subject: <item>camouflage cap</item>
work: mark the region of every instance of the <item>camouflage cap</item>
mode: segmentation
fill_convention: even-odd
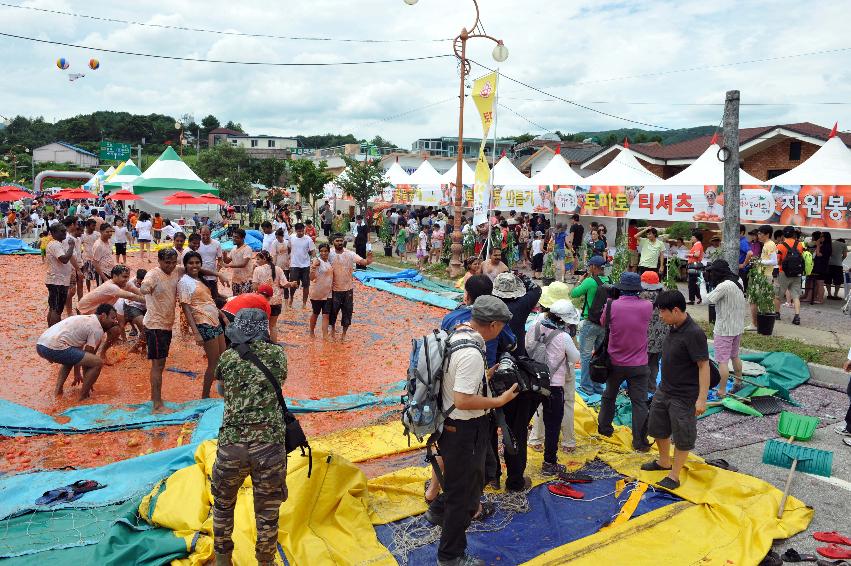
[[[238,311],[232,323],[226,328],[225,333],[231,343],[236,345],[259,341],[270,341],[268,322],[268,318],[266,314],[263,310],[255,308],[245,308]]]

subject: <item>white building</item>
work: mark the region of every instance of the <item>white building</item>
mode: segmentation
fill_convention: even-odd
[[[82,168],[93,168],[99,166],[99,160],[96,154],[81,148],[65,142],[58,141],[34,149],[32,155],[34,163],[42,163],[49,162],[73,164]]]

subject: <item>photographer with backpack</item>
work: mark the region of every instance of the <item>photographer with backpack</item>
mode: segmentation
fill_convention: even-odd
[[[565,467],[557,463],[557,453],[560,431],[564,436],[561,443],[566,447],[574,447],[574,408],[575,390],[574,365],[579,359],[579,353],[573,341],[580,318],[579,312],[569,300],[562,299],[553,303],[546,315],[538,319],[528,331],[526,337],[526,346],[529,357],[547,366],[550,373],[550,396],[542,403],[542,411],[536,415],[533,421],[533,432],[543,424],[544,432],[544,456],[541,473],[546,476],[556,475],[560,472],[566,472]]]
[[[804,260],[803,255],[804,249],[801,243],[797,241],[794,227],[786,226],[783,230],[783,240],[777,247],[777,258],[780,270],[778,279],[779,285],[775,299],[775,311],[779,320],[780,306],[780,300],[784,298],[787,290],[791,297],[794,309],[793,324],[800,325],[800,301],[802,276],[804,275]]]
[[[496,338],[512,315],[504,303],[495,297],[484,295],[475,300],[471,310],[472,317],[468,324],[459,325],[448,339],[448,348],[458,341],[471,341],[478,346],[456,349],[450,356],[441,384],[442,404],[447,415],[437,442],[443,461],[443,478],[444,490],[430,506],[424,517],[433,524],[443,525],[438,548],[438,564],[445,566],[484,566],[484,562],[466,554],[466,530],[478,508],[484,485],[484,472],[490,427],[486,411],[503,406],[517,396],[517,384],[498,397],[489,397],[485,361],[485,342]]]
[[[593,351],[603,342],[604,330],[600,322],[600,318],[607,298],[607,293],[598,293],[598,289],[611,282],[607,276],[602,275],[605,262],[600,256],[593,256],[588,261],[587,272],[579,284],[570,293],[571,298],[577,298],[584,297],[584,304],[581,321],[578,330],[578,338],[581,366],[581,373],[580,390],[588,395],[602,394],[604,388],[590,380],[590,361]]]

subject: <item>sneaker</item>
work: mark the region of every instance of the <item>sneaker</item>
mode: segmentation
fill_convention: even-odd
[[[781,316],[779,312],[775,312],[774,315],[776,320],[780,320],[781,318]]]
[[[531,487],[531,480],[528,476],[524,476],[524,485],[520,488],[513,488],[506,486],[505,490],[508,492],[518,493],[522,493],[528,491]]]
[[[757,330],[755,326],[751,324],[748,324],[744,329],[744,331],[749,332],[753,332]]]
[[[792,320],[792,324],[795,325],[800,325],[800,316],[796,314],[793,318]]]
[[[566,466],[556,463],[550,463],[546,461],[542,463],[541,472],[542,476],[552,476],[560,474],[566,472]]]
[[[851,437],[851,430],[849,430],[846,424],[842,423],[840,423],[833,429],[835,433],[843,436],[847,436]]]
[[[548,491],[555,496],[565,498],[576,499],[580,499],[584,498],[584,493],[572,488],[571,484],[563,483],[552,483],[547,486]]]
[[[442,514],[435,513],[430,509],[425,512],[424,517],[429,523],[433,525],[442,527],[443,525],[444,518]]]
[[[442,560],[438,559],[438,566],[486,566],[486,562],[467,554],[463,555],[464,556],[449,560]]]

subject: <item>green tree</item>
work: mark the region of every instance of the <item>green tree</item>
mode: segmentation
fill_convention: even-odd
[[[240,132],[244,132],[243,128],[240,123],[234,123],[233,121],[229,121],[225,124],[224,128]]]
[[[220,127],[220,122],[215,116],[211,114],[202,119],[201,124],[201,133],[202,137],[206,138],[209,132]]]
[[[518,144],[533,140],[536,137],[530,133],[525,133],[518,136],[514,136],[513,138],[499,138],[502,139],[512,139]]]
[[[267,158],[265,159],[257,159],[251,160],[250,169],[250,178],[269,187],[278,186],[282,184],[286,181],[289,161],[275,158]]]
[[[354,198],[358,204],[362,213],[366,210],[368,199],[381,193],[382,189],[390,184],[386,179],[379,159],[359,161],[347,156],[343,156],[346,166],[344,173],[335,180],[336,184],[347,194]],[[371,218],[366,220],[370,222]]]
[[[324,196],[324,185],[333,179],[333,174],[327,169],[327,163],[324,159],[318,163],[307,159],[299,159],[291,162],[289,167],[290,173],[290,180],[296,186],[301,197],[309,202],[312,210],[314,223],[316,222],[316,215],[315,202]]]
[[[375,135],[373,139],[369,141],[369,144],[376,146],[380,148],[398,148],[398,146],[389,140],[385,139],[379,135]]]
[[[226,200],[239,203],[244,202],[251,195],[250,172],[248,166],[248,156],[244,148],[232,146],[231,144],[219,144],[204,151],[199,155],[197,163],[197,174],[208,183],[213,183],[219,188],[221,197]]]

